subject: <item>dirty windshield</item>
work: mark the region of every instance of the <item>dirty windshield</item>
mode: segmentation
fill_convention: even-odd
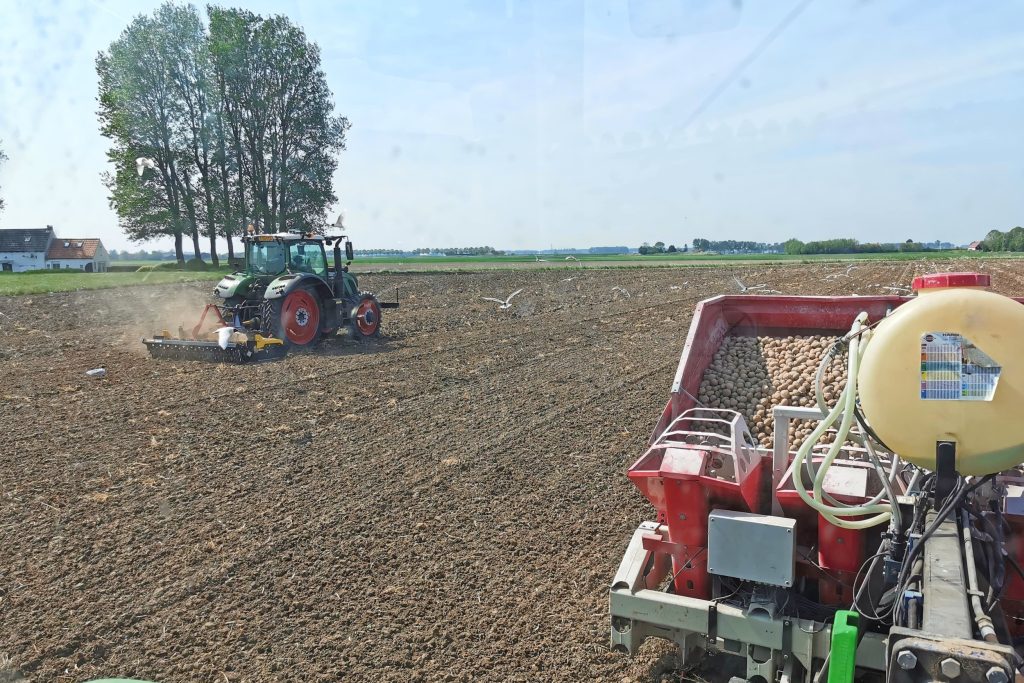
[[[278,242],[254,242],[249,245],[249,265],[252,272],[259,275],[271,275],[279,273],[285,270],[286,260],[286,247]]]
[[[290,270],[311,273],[326,277],[326,264],[322,246],[318,243],[293,243],[288,247]]]

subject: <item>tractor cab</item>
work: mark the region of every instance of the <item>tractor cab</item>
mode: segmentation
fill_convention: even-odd
[[[348,273],[348,265],[354,255],[351,242],[343,235],[325,237],[308,233],[251,234],[243,238],[245,246],[245,269],[226,276],[216,286],[215,295],[231,303],[263,296],[265,291],[277,289],[298,279],[307,280],[315,277],[334,299],[355,295],[359,292],[355,277]],[[333,259],[328,258],[326,246],[333,246]],[[344,254],[340,251],[343,243],[345,247]]]
[[[314,238],[288,234],[286,235],[259,235],[246,240],[246,273],[254,276],[275,278],[286,273],[309,273],[327,280],[329,276],[323,237]]]

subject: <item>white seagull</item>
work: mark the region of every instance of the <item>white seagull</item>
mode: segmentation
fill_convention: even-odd
[[[502,311],[511,307],[511,300],[517,295],[523,291],[523,289],[519,289],[512,293],[504,300],[488,297],[482,297],[483,300],[493,302],[499,304],[499,307]]]
[[[157,170],[157,164],[152,158],[140,157],[136,159],[136,169],[139,176],[142,176],[146,168]]]
[[[632,298],[630,293],[626,288],[617,285],[612,287],[612,290],[622,293],[626,298]]]
[[[734,280],[739,288],[741,293],[745,293],[749,291],[758,290],[765,287],[765,284],[761,284],[750,286],[745,285],[740,279],[734,276]]]

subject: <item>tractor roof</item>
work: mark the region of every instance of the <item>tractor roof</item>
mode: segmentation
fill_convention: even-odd
[[[277,241],[321,241],[325,238],[321,235],[306,233],[297,233],[287,232],[285,233],[264,233],[249,235],[248,239],[258,242]]]
[[[254,241],[274,241],[278,240],[287,241],[326,241],[330,242],[345,237],[341,235],[334,235],[326,236],[321,234],[309,233],[286,232],[284,233],[265,233],[250,235],[247,238]]]

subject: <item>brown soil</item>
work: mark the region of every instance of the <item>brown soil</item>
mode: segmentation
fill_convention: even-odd
[[[607,588],[634,527],[654,513],[624,475],[641,452],[666,399],[695,303],[712,294],[737,292],[733,276],[793,294],[877,293],[880,287],[908,283],[913,273],[954,267],[955,263],[863,263],[851,278],[822,279],[847,265],[782,265],[723,268],[510,271],[365,276],[365,286],[389,299],[398,285],[403,308],[385,312],[385,338],[361,345],[339,336],[316,351],[272,363],[238,366],[150,360],[138,340],[142,333],[179,323],[176,310],[205,297],[210,283],[0,298],[0,549],[0,655],[31,680],[77,680],[114,675],[170,681],[313,680],[422,681],[657,680],[675,663],[669,646],[653,642],[633,660],[608,650]],[[1015,262],[989,262],[1000,292],[1021,293]],[[503,296],[524,287],[508,311],[482,301],[481,296]],[[106,379],[89,379],[84,372],[106,367]]]

